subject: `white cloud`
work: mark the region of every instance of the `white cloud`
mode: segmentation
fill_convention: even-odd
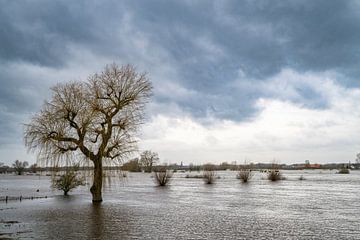
[[[169,116],[162,114],[155,115],[144,128],[145,137],[141,143],[141,149],[151,149],[159,152],[162,159],[172,162],[203,162],[242,161],[247,158],[254,162],[270,162],[274,157],[284,163],[302,162],[307,159],[318,163],[331,162],[346,162],[354,159],[356,152],[360,150],[358,139],[360,132],[360,126],[359,122],[360,116],[360,89],[348,89],[339,85],[327,75],[320,75],[310,74],[300,75],[294,72],[285,71],[276,76],[269,87],[275,89],[283,86],[282,81],[299,81],[308,83],[327,98],[330,107],[322,109],[315,109],[307,108],[303,105],[280,99],[260,98],[255,105],[261,110],[258,116],[250,122],[237,122],[213,119],[211,125],[202,125],[199,121],[188,116]]]

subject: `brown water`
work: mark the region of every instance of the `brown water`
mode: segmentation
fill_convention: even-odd
[[[20,177],[0,175],[0,196],[21,194],[23,195],[52,196],[46,199],[0,202],[0,238],[9,237],[19,239],[360,239],[360,171],[353,171],[348,175],[337,174],[333,171],[284,171],[287,180],[273,183],[263,179],[264,175],[257,173],[249,184],[242,184],[235,178],[236,172],[218,172],[221,177],[214,185],[205,185],[201,179],[185,178],[186,173],[176,173],[169,186],[164,188],[156,187],[149,174],[130,173],[125,181],[113,181],[111,187],[107,186],[104,192],[104,202],[100,205],[92,205],[88,187],[83,187],[76,190],[68,197],[60,196],[61,192],[52,192],[49,187],[49,177],[24,176]],[[301,174],[306,180],[297,180]]]

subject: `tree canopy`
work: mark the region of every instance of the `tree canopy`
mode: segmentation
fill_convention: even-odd
[[[29,150],[37,153],[40,160],[46,164],[58,165],[62,163],[67,164],[69,160],[78,160],[79,156],[86,161],[90,160],[94,166],[94,184],[91,189],[93,196],[93,201],[101,201],[102,175],[102,164],[108,162],[117,163],[136,150],[136,134],[144,118],[144,108],[152,93],[152,86],[146,75],[137,73],[134,67],[130,65],[120,66],[113,64],[105,67],[104,71],[92,75],[85,81],[59,84],[52,88],[52,98],[44,104],[40,112],[33,116],[30,123],[25,126],[25,144]]]
[[[17,174],[18,175],[22,175],[26,167],[29,165],[27,161],[21,162],[23,161],[16,160],[12,165],[14,169]]]
[[[154,164],[158,163],[159,161],[159,157],[157,153],[155,152],[149,151],[151,150],[146,150],[141,153],[140,160],[141,165],[144,167],[146,172],[151,172]]]

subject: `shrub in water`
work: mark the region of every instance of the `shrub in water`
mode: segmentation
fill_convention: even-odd
[[[164,168],[159,168],[161,169],[156,169],[154,172],[154,176],[155,182],[156,182],[158,186],[165,186],[170,182],[172,175],[171,171],[167,170]]]
[[[253,172],[249,169],[240,169],[237,175],[237,178],[241,180],[244,183],[248,182],[252,177],[253,176]]]
[[[283,180],[285,179],[279,169],[278,165],[275,161],[274,159],[274,163],[273,161],[272,166],[270,170],[268,170],[267,175],[268,180],[273,181]]]
[[[85,185],[85,183],[84,179],[79,176],[78,176],[77,172],[71,169],[67,169],[64,174],[61,175],[53,178],[52,181],[52,187],[58,190],[62,190],[64,194],[64,195],[68,195],[68,192],[77,187],[83,185]]]
[[[278,170],[276,169],[272,169],[268,171],[267,176],[268,180],[273,181],[283,180],[285,178],[281,175],[283,174]]]
[[[251,169],[251,165],[248,165],[246,161],[245,161],[243,165],[240,165],[238,175],[237,173],[237,178],[239,179],[244,183],[246,183],[252,178],[253,174],[252,170]]]
[[[204,164],[203,173],[203,178],[205,183],[208,184],[213,184],[215,180],[216,175],[214,169],[215,169],[213,165],[209,164],[205,165]]]

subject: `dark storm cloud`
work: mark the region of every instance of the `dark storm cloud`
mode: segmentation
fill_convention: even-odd
[[[155,83],[155,101],[176,104],[196,117],[202,118],[208,116],[238,120],[248,119],[256,113],[255,102],[259,97],[284,98],[273,91],[267,91],[266,82],[283,69],[289,68],[299,72],[313,72],[334,71],[342,75],[346,86],[358,86],[360,51],[360,33],[359,4],[351,1],[220,1],[212,3],[208,1],[165,1],[1,1],[0,6],[0,62],[3,69],[12,64],[20,63],[66,71],[70,63],[74,63],[74,49],[81,56],[87,52],[96,57],[84,61],[94,61],[98,58],[106,59],[110,63],[114,61],[129,62],[149,71]],[[16,70],[11,73],[2,69],[0,73],[0,105],[6,114],[1,115],[0,129],[4,122],[14,119],[12,113],[25,114],[36,110],[43,98],[43,93],[50,85],[45,78],[37,78],[36,72],[29,75],[17,74]],[[296,96],[286,99],[310,108],[325,108],[328,100],[309,85],[299,83],[295,88]],[[185,97],[174,97],[173,91],[157,91],[167,81],[175,82],[186,91],[193,92]],[[169,74],[163,76],[157,72],[165,65],[172,70],[173,75]],[[240,88],[234,88],[234,82],[243,82]]]
[[[3,60],[10,61],[16,61],[20,60],[42,65],[57,67],[61,67],[64,62],[68,60],[69,55],[67,45],[70,42],[84,44],[96,40],[96,34],[100,31],[95,29],[94,30],[96,17],[94,10],[95,6],[88,5],[84,2],[73,2],[55,1],[8,1],[2,2],[0,10],[0,38],[2,46],[0,49],[0,56]]]
[[[193,74],[203,74],[201,78],[213,79],[219,68],[222,75],[225,70],[233,71],[240,68],[248,75],[260,78],[276,73],[285,66],[304,71],[320,71],[336,69],[346,74],[357,70],[359,61],[360,19],[358,12],[359,6],[350,1],[227,1],[222,5],[199,4],[195,5],[180,6],[170,1],[164,1],[160,6],[148,1],[146,6],[141,2],[137,7],[138,27],[145,25],[155,41],[161,41],[177,60],[186,65]],[[190,58],[195,58],[195,65],[201,66],[207,63],[200,49],[195,47],[193,43],[195,36],[204,35],[225,50],[226,55],[225,59],[220,58],[222,67],[217,62],[212,65],[213,69],[205,68],[198,69],[193,66],[194,62],[186,62]],[[186,29],[187,35],[182,35],[178,28]]]
[[[360,21],[358,12],[359,8],[354,2],[334,1],[228,1],[224,4],[212,5],[205,3],[184,4],[165,1],[158,5],[150,2],[145,3],[138,3],[136,14],[136,27],[145,29],[153,42],[161,42],[175,61],[180,73],[180,81],[185,88],[194,89],[202,93],[192,98],[179,101],[185,108],[190,109],[193,113],[203,115],[209,107],[220,117],[235,119],[241,119],[252,115],[255,111],[252,103],[260,96],[277,98],[276,94],[271,96],[263,89],[259,91],[255,91],[250,88],[243,91],[233,92],[231,86],[227,84],[237,78],[239,69],[247,77],[243,80],[255,85],[278,73],[285,68],[290,68],[300,72],[315,71],[313,72],[334,71],[343,75],[348,80],[341,83],[350,86],[358,86],[359,64]],[[296,89],[299,97],[290,99],[307,107],[314,108],[322,108],[327,106],[327,100],[313,89],[306,85],[299,84]],[[221,53],[202,48],[198,42],[205,38],[215,47],[220,49]]]
[[[121,53],[121,46],[115,46],[119,39],[111,34],[125,27],[120,19],[128,12],[133,15],[133,23],[137,31],[146,33],[152,44],[158,44],[164,47],[184,71],[185,81],[198,76],[201,83],[190,83],[196,86],[214,89],[212,84],[233,76],[234,71],[241,69],[249,76],[260,78],[276,73],[286,65],[303,71],[336,69],[345,73],[356,72],[359,59],[358,43],[360,39],[359,7],[349,1],[335,1],[224,1],[224,4],[213,5],[206,1],[188,4],[177,1],[130,1],[126,2],[108,1],[103,2],[87,1],[68,2],[64,1],[11,1],[2,4],[0,18],[1,23],[0,36],[2,45],[0,57],[7,60],[19,59],[41,64],[55,64],[67,61],[66,48],[68,42],[83,44],[96,52],[110,53],[109,49],[115,52]],[[206,58],[208,54],[200,47],[202,43],[197,37],[207,38],[222,49],[226,55],[216,60]],[[226,75],[219,80],[219,75]]]

